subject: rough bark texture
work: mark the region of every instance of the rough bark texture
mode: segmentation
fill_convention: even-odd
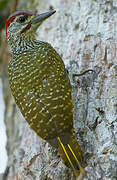
[[[117,53],[117,4],[116,0],[54,0],[33,0],[29,1],[19,0],[18,9],[36,9],[40,12],[44,12],[50,9],[55,9],[57,10],[56,14],[44,22],[38,31],[38,39],[49,42],[59,53],[64,61],[69,72],[71,83],[73,87],[74,117],[74,125],[77,136],[83,150],[85,159],[87,163],[85,170],[86,171],[85,180],[117,180]],[[4,179],[11,180],[72,180],[74,179],[72,171],[65,167],[56,151],[36,135],[30,128],[16,107],[15,102],[11,98],[10,91],[7,90],[6,79],[4,82],[4,88],[6,107],[6,112],[5,116],[7,128],[8,140],[8,144],[9,164]],[[81,72],[86,70],[91,69],[95,70],[75,78],[75,83],[72,78],[72,74]]]

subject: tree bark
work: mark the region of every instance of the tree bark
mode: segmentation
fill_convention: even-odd
[[[69,72],[69,75],[72,86],[72,90],[74,109],[74,128],[76,132],[78,140],[84,152],[84,158],[87,164],[85,171],[85,180],[117,180],[117,53],[117,5],[116,0],[65,0],[47,0],[43,1],[33,0],[29,1],[19,0],[17,5],[17,9],[31,9],[36,10],[39,12],[45,12],[51,9],[56,9],[56,14],[44,22],[40,27],[37,33],[37,38],[40,40],[49,42],[57,51],[62,58]],[[11,180],[72,180],[74,179],[72,171],[64,165],[56,150],[52,148],[49,144],[44,141],[31,130],[26,122],[17,108],[8,88],[8,80],[3,78],[4,96],[6,107],[5,119],[6,123],[8,140],[7,147],[9,159],[7,169],[3,179]],[[94,70],[73,78],[73,74],[78,74],[88,69]]]

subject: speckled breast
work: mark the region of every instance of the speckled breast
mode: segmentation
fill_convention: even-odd
[[[73,119],[72,106],[71,91],[68,77],[63,63],[60,57],[52,47],[48,43],[43,43],[37,48],[33,49],[30,51],[19,53],[21,54],[14,55],[8,66],[9,78],[11,90],[17,104],[26,120],[30,126],[38,135],[44,139],[48,140],[64,134],[66,132],[70,132],[73,126]]]

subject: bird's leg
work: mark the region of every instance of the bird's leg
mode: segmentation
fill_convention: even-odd
[[[77,77],[82,76],[89,72],[94,72],[95,74],[95,70],[91,69],[87,69],[89,70],[82,71],[82,72],[78,74],[74,73],[72,76],[74,81],[75,77]]]

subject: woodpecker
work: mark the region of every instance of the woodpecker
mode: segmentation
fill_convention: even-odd
[[[36,40],[36,31],[38,27],[42,24],[42,22],[55,13],[57,11],[50,11],[45,13],[39,14],[35,13],[31,11],[24,10],[20,10],[11,14],[6,21],[6,35],[11,51],[12,57],[8,65],[8,70],[10,86],[12,94],[21,112],[31,128],[43,139],[58,150],[63,161],[65,165],[72,168],[76,177],[78,177],[79,171],[82,175],[84,172],[84,163],[83,158],[82,151],[75,137],[73,127],[73,119],[72,102],[70,80],[69,82],[68,74],[65,68],[65,66],[61,58],[54,48],[48,43]]]

